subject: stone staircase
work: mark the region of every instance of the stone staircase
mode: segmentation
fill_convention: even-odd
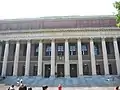
[[[63,87],[62,90],[115,90],[115,87]],[[32,90],[42,90],[42,88],[40,87],[32,87]],[[49,87],[49,89],[47,90],[58,90],[58,87]],[[0,86],[0,90],[7,90],[8,88],[8,86],[3,87],[5,86],[1,87]],[[15,90],[18,90],[18,87],[15,87]]]
[[[120,86],[120,77],[118,76],[83,76],[76,78],[42,78],[38,76],[33,76],[25,77],[27,76],[17,77],[13,76],[9,76],[7,77],[3,80],[0,80],[0,83],[2,83],[6,85],[16,84],[17,82],[18,77],[19,79],[23,79],[23,83],[27,85],[28,86],[36,87],[40,87],[44,85],[47,85],[51,87],[56,87],[60,84],[64,87],[114,87],[118,85]]]

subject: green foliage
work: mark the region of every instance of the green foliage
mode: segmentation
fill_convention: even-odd
[[[115,16],[116,16],[117,27],[120,27],[120,1],[117,1],[113,4],[117,12]]]

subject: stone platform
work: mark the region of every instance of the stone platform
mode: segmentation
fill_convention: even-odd
[[[63,87],[62,90],[114,90],[115,87]],[[40,87],[33,87],[32,86],[33,90],[42,90],[42,88]],[[58,90],[58,88],[56,87],[49,87],[48,90]],[[8,86],[6,86],[2,87],[4,86],[0,87],[0,90],[7,90]],[[18,90],[18,88],[15,89]]]
[[[61,78],[43,78],[38,76],[34,76],[24,77],[26,76],[18,77],[10,76],[8,77],[7,77],[4,79],[0,81],[0,84],[5,84],[5,86],[7,86],[12,84],[16,85],[17,84],[17,80],[18,78],[23,80],[23,83],[27,85],[26,86],[36,87],[40,87],[44,85],[48,85],[50,87],[56,87],[60,84],[64,87],[111,87],[120,86],[120,76],[84,76],[73,78],[63,78],[65,77]]]

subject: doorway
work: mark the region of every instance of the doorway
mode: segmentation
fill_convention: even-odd
[[[108,65],[109,69],[109,74],[112,75],[113,74],[112,71],[112,65],[110,64]]]
[[[70,64],[70,77],[77,77],[77,64]]]
[[[96,71],[97,75],[101,75],[101,69],[99,64],[97,64],[96,67]]]
[[[50,76],[51,69],[51,65],[49,64],[45,64],[45,76],[43,77],[49,78]]]
[[[57,64],[57,77],[64,77],[64,64]]]
[[[88,64],[84,64],[83,67],[83,74],[85,75],[89,75],[89,68]]]
[[[33,76],[37,76],[37,72],[38,66],[34,65],[36,66],[33,66]]]

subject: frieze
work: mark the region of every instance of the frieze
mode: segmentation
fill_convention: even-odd
[[[52,30],[54,31],[44,32],[46,31],[42,32],[37,31],[29,32],[12,32],[8,33],[10,32],[7,33],[3,32],[5,33],[0,33],[0,39],[3,40],[24,40],[35,39],[39,39],[37,40],[42,39],[46,39],[57,38],[55,39],[60,38],[67,38],[65,37],[70,38],[83,38],[98,37],[116,37],[114,36],[120,37],[120,30],[118,29],[113,29],[115,30],[111,29],[103,29],[105,30],[101,29],[97,30],[95,29],[91,29],[81,30],[77,28],[75,30],[71,29],[65,30],[67,31],[63,30],[59,31],[56,31]]]

